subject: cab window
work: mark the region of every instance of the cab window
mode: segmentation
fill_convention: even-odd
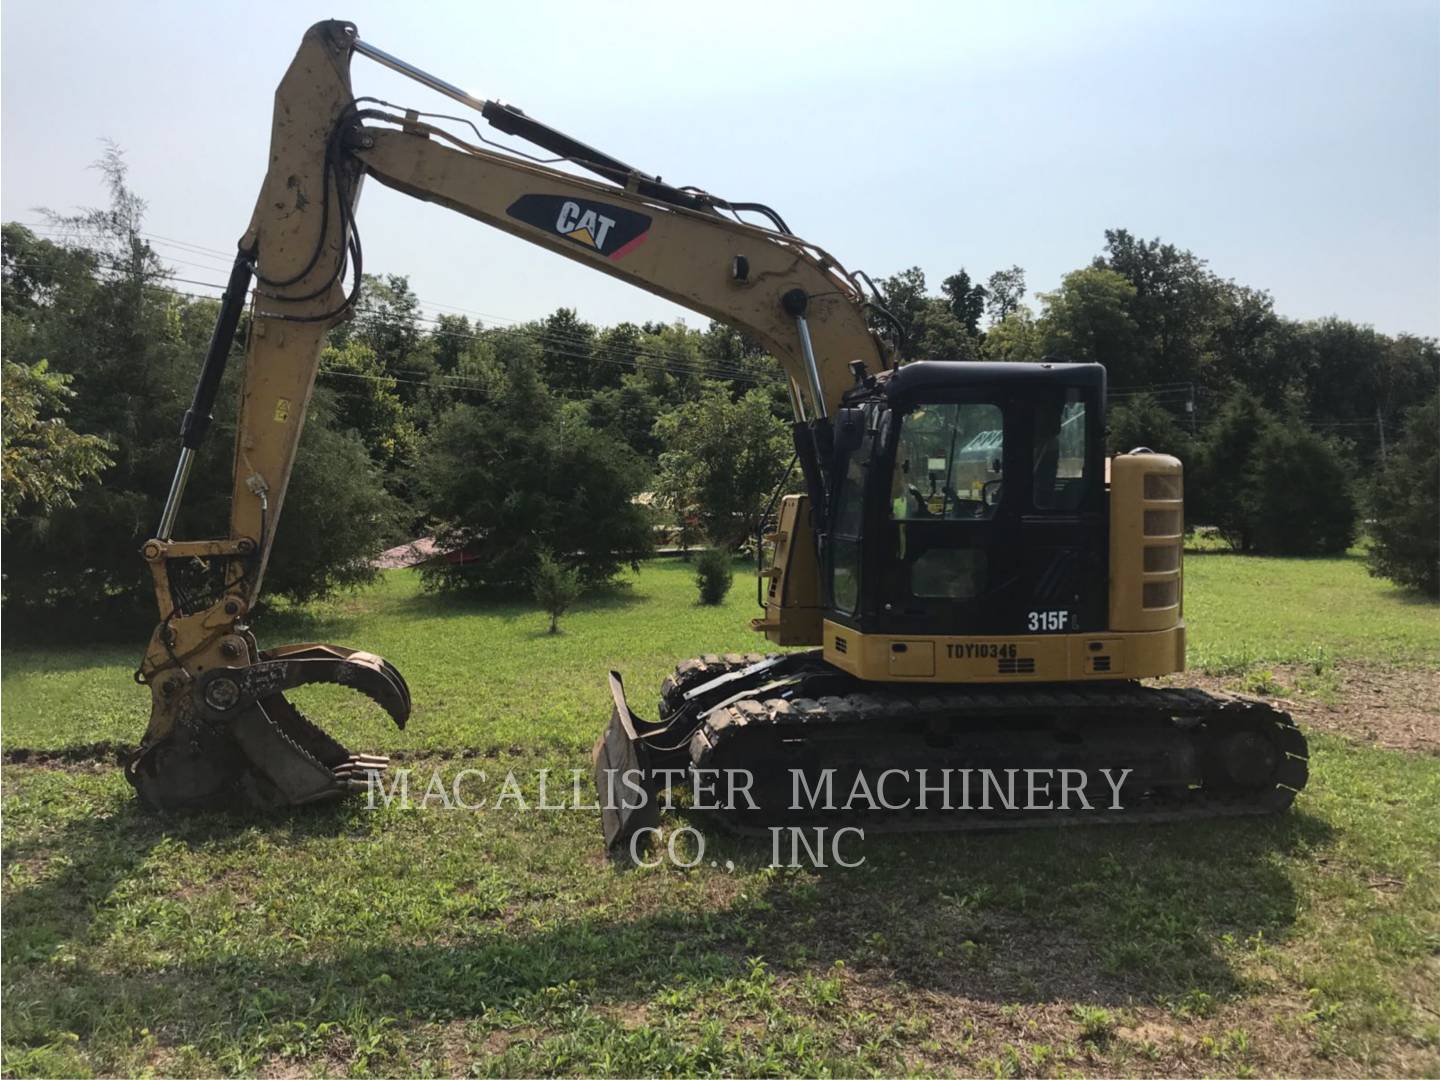
[[[983,520],[993,516],[1000,502],[1003,475],[1004,422],[1001,407],[992,403],[923,404],[910,411],[902,420],[891,487],[891,517],[895,520]]]
[[[858,453],[852,453],[847,459],[845,476],[838,492],[834,527],[831,543],[831,598],[835,609],[848,614],[856,610],[860,593],[861,547],[860,539],[862,535],[866,466]]]
[[[1034,420],[1033,476],[1034,504],[1039,509],[1076,510],[1083,504],[1087,491],[1088,411],[1080,389],[1069,389],[1062,398],[1036,404]]]

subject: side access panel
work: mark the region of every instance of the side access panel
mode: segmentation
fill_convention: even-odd
[[[1065,633],[986,637],[974,636],[865,634],[827,619],[824,627],[823,660],[860,679],[873,682],[990,683],[1053,683],[1150,678],[1184,670],[1185,623],[1155,632],[1123,632],[1103,631],[1091,634]]]
[[[776,544],[772,565],[761,574],[768,577],[764,617],[751,622],[751,629],[765,634],[770,641],[780,645],[819,645],[822,639],[821,627],[822,619],[820,570],[810,518],[809,499],[805,494],[785,496],[781,502],[777,531],[769,537]]]

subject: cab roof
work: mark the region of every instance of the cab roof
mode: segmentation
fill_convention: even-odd
[[[1013,393],[1024,388],[1061,387],[1094,388],[1104,392],[1106,381],[1105,369],[1102,364],[1049,362],[1030,363],[953,361],[916,361],[886,372],[884,392],[887,398],[912,400],[946,392],[993,388]]]

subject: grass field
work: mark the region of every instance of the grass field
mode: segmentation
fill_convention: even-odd
[[[772,869],[768,846],[707,830],[699,865],[618,871],[601,857],[593,812],[366,808],[363,801],[276,817],[210,814],[164,820],[137,811],[123,780],[99,751],[4,768],[4,1074],[197,1074],[865,1073],[1064,1074],[1440,1073],[1440,757],[1371,747],[1312,731],[1312,781],[1291,812],[1272,820],[1019,834],[870,838],[859,869]],[[554,638],[528,606],[454,605],[423,594],[403,571],[352,598],[276,615],[259,628],[263,644],[310,638],[364,646],[389,656],[410,679],[417,706],[408,732],[385,728],[378,710],[339,691],[296,694],[303,708],[357,748],[400,752],[417,776],[484,769],[472,793],[495,799],[501,777],[514,770],[533,803],[535,770],[579,768],[606,715],[603,671],[618,667],[644,710],[667,668],[691,652],[751,650],[752,583],[742,575],[723,609],[700,609],[682,564],[649,563],[630,588],[582,604]],[[1396,680],[1440,667],[1440,613],[1368,578],[1358,559],[1283,560],[1207,555],[1186,560],[1191,662],[1236,679],[1263,665],[1353,663],[1388,669]],[[134,742],[145,723],[145,693],[129,680],[139,646],[26,650],[6,625],[3,746],[12,762],[29,752]]]
[[[415,716],[404,734],[382,726],[380,711],[348,691],[303,689],[293,696],[303,709],[322,715],[344,741],[378,750],[488,750],[524,747],[588,748],[606,715],[605,671],[620,669],[637,708],[649,708],[647,701],[676,662],[698,652],[755,651],[766,643],[747,628],[756,608],[753,578],[738,562],[736,582],[722,607],[696,606],[692,571],[679,561],[654,561],[615,591],[584,603],[564,619],[564,634],[549,636],[547,618],[528,603],[469,603],[423,593],[413,572],[392,571],[374,588],[309,608],[277,613],[256,627],[262,646],[302,640],[330,641],[376,651],[399,666],[415,696]],[[1191,666],[1229,674],[1270,663],[1356,661],[1440,669],[1440,609],[1368,576],[1359,557],[1288,560],[1205,554],[1186,558],[1186,612]],[[130,680],[144,642],[27,650],[8,627],[3,672],[4,748],[44,749],[137,741],[148,715],[148,694]]]

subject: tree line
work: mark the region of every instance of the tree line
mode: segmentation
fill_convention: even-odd
[[[427,533],[456,558],[431,561],[421,571],[433,589],[522,588],[546,565],[585,588],[605,582],[649,553],[657,522],[673,525],[685,538],[731,548],[748,536],[789,463],[788,398],[779,364],[741,334],[716,322],[702,331],[677,322],[593,326],[567,307],[531,323],[488,326],[461,313],[428,317],[404,275],[367,276],[354,317],[330,333],[267,579],[267,591],[300,602],[373,578],[372,557],[387,545]],[[1109,425],[1112,449],[1147,445],[1185,459],[1191,521],[1214,526],[1236,549],[1303,553],[1342,550],[1355,540],[1358,518],[1389,514],[1371,530],[1373,566],[1406,585],[1436,589],[1437,348],[1434,339],[1383,333],[1336,318],[1301,322],[1278,316],[1267,293],[1219,278],[1193,253],[1115,229],[1096,258],[1029,305],[1022,268],[1001,269],[982,283],[959,270],[933,295],[916,267],[878,283],[889,316],[876,328],[901,339],[907,358],[1014,361],[1048,358],[1105,363],[1113,390]],[[148,611],[151,593],[137,549],[154,529],[175,460],[177,421],[187,405],[217,310],[216,300],[183,292],[143,231],[144,202],[126,187],[123,160],[113,151],[101,164],[110,185],[110,206],[50,221],[69,236],[60,242],[14,222],[3,225],[5,606],[12,611],[111,619]],[[180,535],[224,535],[240,364],[230,365],[214,426],[192,474]]]

